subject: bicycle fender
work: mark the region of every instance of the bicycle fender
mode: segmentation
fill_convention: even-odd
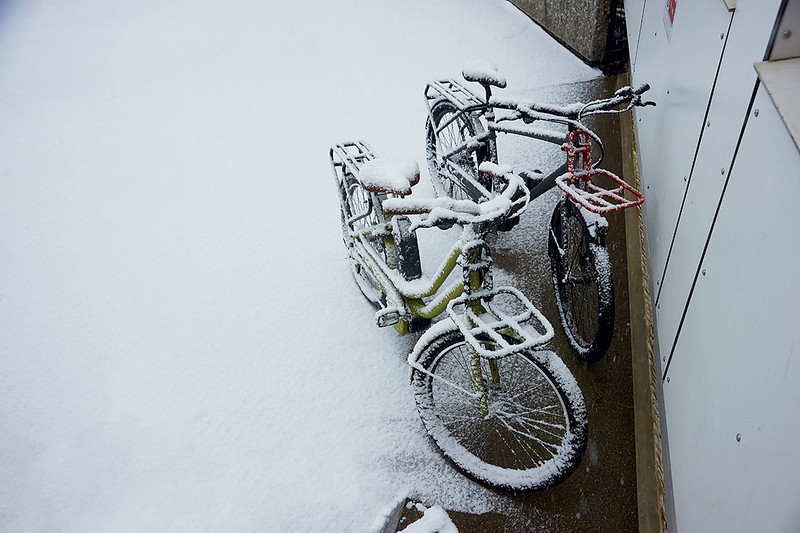
[[[412,367],[412,377],[413,375],[413,367],[417,362],[421,353],[425,348],[439,337],[450,332],[459,330],[456,324],[451,318],[446,317],[432,325],[418,340],[414,347],[408,355],[408,362]]]

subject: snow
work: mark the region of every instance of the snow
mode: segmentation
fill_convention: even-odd
[[[423,227],[432,227],[442,223],[472,224],[485,221],[494,220],[512,213],[519,215],[525,211],[529,202],[529,196],[526,192],[521,198],[516,198],[517,193],[521,191],[525,186],[521,178],[513,173],[511,165],[499,165],[489,162],[483,162],[480,167],[481,171],[499,177],[503,177],[509,185],[499,194],[479,204],[470,200],[460,200],[447,197],[388,198],[381,203],[385,214],[423,214],[427,215],[414,221],[411,226],[411,230]]]
[[[421,175],[417,162],[412,159],[402,158],[389,158],[381,157],[364,163],[359,170],[358,179],[362,186],[369,191],[390,193],[402,195],[411,194],[413,186],[417,184]]]
[[[506,78],[498,70],[497,66],[489,60],[475,60],[468,63],[462,70],[462,74],[465,80],[479,83],[492,85],[501,88],[505,88],[507,84]]]
[[[505,0],[448,0],[305,2],[210,1],[56,2],[4,2],[0,27],[0,334],[3,346],[0,361],[0,531],[364,531],[401,490],[430,505],[467,512],[502,511],[507,500],[457,474],[432,447],[415,410],[406,356],[416,340],[374,326],[374,312],[353,283],[341,238],[337,200],[327,156],[329,147],[342,139],[366,138],[380,155],[424,159],[425,82],[455,73],[472,57],[496,57],[511,86],[519,89],[593,78],[598,73],[580,63]],[[430,188],[426,177],[414,189]]]
[[[400,531],[403,533],[458,533],[458,530],[442,507],[438,506],[435,506],[424,509],[422,517]]]

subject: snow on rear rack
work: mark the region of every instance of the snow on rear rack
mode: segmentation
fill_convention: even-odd
[[[457,81],[452,79],[447,79],[430,82],[426,87],[425,94],[429,107],[435,102],[442,99],[448,100],[456,105],[461,112],[469,108],[483,105],[483,103],[476,95],[463,85]]]
[[[346,173],[358,176],[360,168],[365,162],[375,159],[376,155],[366,142],[360,141],[354,141],[339,143],[330,149],[330,153],[331,161],[335,167],[342,167]]]
[[[584,131],[577,130],[570,133],[567,143],[561,147],[567,153],[568,163],[568,172],[556,178],[556,184],[576,203],[595,213],[602,214],[640,205],[644,202],[644,195],[611,172],[601,169],[595,169],[591,167],[591,148],[588,135]],[[598,176],[606,176],[613,184],[611,188],[606,188],[592,179]],[[582,169],[577,172],[575,168],[575,157],[582,154]],[[633,196],[633,200],[625,197],[626,192]],[[579,137],[577,147],[574,141],[574,137]]]
[[[476,314],[472,304],[476,299],[476,295],[464,295],[451,301],[447,307],[447,312],[465,338],[481,357],[496,359],[545,343],[553,337],[554,332],[553,327],[537,308],[515,287],[506,286],[497,288],[482,295],[479,299],[484,311]],[[478,338],[492,340],[496,345],[492,351],[484,347]],[[540,333],[535,327],[537,322],[540,327],[544,329],[544,333]]]

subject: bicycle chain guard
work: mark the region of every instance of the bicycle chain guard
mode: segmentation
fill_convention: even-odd
[[[595,169],[591,167],[591,148],[588,134],[579,130],[570,133],[567,143],[561,147],[567,153],[568,165],[568,172],[556,178],[556,184],[576,203],[595,213],[603,214],[639,205],[644,202],[644,195],[611,172],[603,169]],[[605,188],[592,180],[593,176],[605,176],[618,186],[610,188]],[[575,159],[577,155],[582,155],[582,168],[576,172],[575,165]],[[633,201],[624,197],[626,191],[635,197]],[[585,190],[577,185],[581,183],[585,184]],[[574,142],[574,137],[578,137],[578,146]]]

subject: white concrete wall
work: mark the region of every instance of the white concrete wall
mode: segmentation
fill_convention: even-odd
[[[665,0],[625,0],[634,83],[651,83],[650,96],[659,106],[639,110],[635,117],[645,203],[645,226],[662,382],[672,500],[669,529],[683,531],[800,531],[800,458],[795,444],[800,438],[800,310],[800,154],[752,66],[764,59],[780,8],[781,0],[740,0],[732,12],[722,0],[678,0],[670,39],[664,22]]]

